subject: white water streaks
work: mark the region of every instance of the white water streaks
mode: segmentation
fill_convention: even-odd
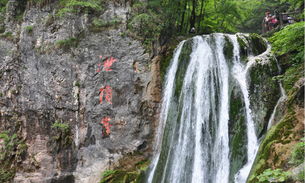
[[[273,124],[275,116],[276,113],[279,105],[284,102],[287,98],[287,96],[281,82],[279,81],[280,90],[281,92],[281,96],[277,102],[277,103],[273,111],[268,123],[267,130],[269,130]],[[281,69],[277,61],[276,61],[279,72],[281,72]],[[276,59],[275,57],[274,59]]]
[[[250,172],[251,168],[256,156],[257,151],[259,146],[256,134],[255,133],[255,127],[254,122],[251,115],[250,102],[248,88],[247,75],[249,68],[255,63],[254,59],[252,59],[248,62],[246,66],[242,65],[240,61],[239,46],[236,36],[230,36],[230,40],[231,40],[234,46],[234,64],[232,69],[233,75],[238,82],[242,92],[244,100],[246,110],[247,128],[247,163],[239,170],[235,176],[235,183],[245,183]]]
[[[255,132],[255,127],[251,112],[247,76],[249,68],[256,62],[252,59],[244,66],[240,61],[239,46],[236,35],[213,34],[206,36],[197,36],[190,40],[187,40],[179,44],[174,54],[172,62],[167,74],[166,82],[164,91],[162,107],[159,127],[157,133],[155,155],[146,180],[149,183],[228,183],[234,181],[237,183],[245,183],[255,158],[259,144]],[[235,86],[240,87],[240,99],[244,104],[244,112],[245,120],[247,139],[246,150],[247,163],[234,175],[237,170],[230,175],[230,141],[229,137],[230,101],[231,92],[229,84],[232,80]],[[233,54],[231,58],[224,54],[225,47],[227,43],[227,37],[233,45]]]
[[[152,167],[149,175],[148,182],[152,182],[152,180],[156,167],[157,163],[159,159],[161,148],[163,132],[165,125],[167,117],[169,106],[173,93],[173,92],[175,77],[177,71],[178,65],[178,61],[180,54],[182,48],[185,41],[182,41],[175,50],[173,58],[169,67],[169,69],[167,72],[164,92],[163,95],[163,99],[161,111],[160,116],[160,120],[157,132],[155,135],[156,139],[155,140],[156,143],[154,149],[156,156],[154,160],[152,162],[151,167]]]

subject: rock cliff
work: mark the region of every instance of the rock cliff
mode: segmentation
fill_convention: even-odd
[[[0,53],[1,57],[0,68],[1,78],[0,129],[13,147],[7,150],[0,173],[2,181],[25,182],[66,182],[98,182],[102,171],[120,165],[119,160],[128,155],[139,154],[139,161],[145,159],[148,150],[158,105],[160,99],[159,70],[156,59],[152,63],[151,56],[139,41],[126,34],[126,26],[130,9],[130,2],[124,1],[110,1],[103,4],[103,9],[93,14],[89,12],[75,13],[68,13],[63,16],[58,16],[59,3],[55,1],[46,1],[40,4],[10,0],[7,6],[5,20],[2,24],[5,28],[0,40]],[[96,21],[107,23],[97,25]]]

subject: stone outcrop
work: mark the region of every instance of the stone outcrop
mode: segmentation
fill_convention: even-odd
[[[126,35],[127,14],[130,9],[128,2],[107,2],[105,8],[97,17],[103,21],[108,21],[118,17],[121,21],[115,25],[91,32],[93,15],[87,14],[69,14],[60,18],[56,14],[56,2],[40,7],[31,6],[25,7],[22,20],[17,21],[14,17],[20,9],[18,1],[10,0],[7,10],[7,16],[5,24],[5,32],[0,41],[0,53],[1,57],[0,68],[1,78],[0,127],[1,131],[7,130],[25,140],[27,147],[26,153],[15,172],[14,182],[66,182],[97,182],[100,178],[101,172],[109,168],[120,165],[118,160],[128,154],[147,151],[153,130],[154,121],[160,99],[160,86],[158,82],[159,69],[155,62],[151,65],[150,56],[140,42]],[[100,89],[107,86],[111,87],[112,95],[111,103],[107,101],[104,94],[102,104],[100,100]],[[111,71],[103,71],[103,62],[112,57],[117,60],[111,65]],[[109,117],[110,133],[105,133],[105,126],[101,125],[103,117]],[[53,124],[66,125],[62,129]]]

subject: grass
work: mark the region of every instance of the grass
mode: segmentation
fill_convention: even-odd
[[[1,38],[5,39],[9,41],[13,41],[14,39],[13,33],[11,32],[5,32],[1,34],[0,33],[0,38]]]
[[[80,12],[92,13],[97,12],[102,10],[102,5],[100,0],[87,0],[89,1],[81,0],[60,0],[60,3],[62,7],[57,13],[56,15],[60,17],[64,16],[69,13],[82,13]]]
[[[67,51],[68,50],[71,48],[79,46],[78,45],[79,41],[78,39],[74,37],[71,37],[63,40],[59,40],[55,43],[57,48],[62,49]]]
[[[94,32],[99,32],[105,29],[106,28],[115,26],[122,23],[122,20],[120,18],[116,17],[112,19],[107,21],[102,20],[98,18],[94,18],[90,27],[90,30]]]
[[[30,25],[31,26],[26,26],[25,29],[26,32],[30,34],[31,33],[33,32],[34,26]]]

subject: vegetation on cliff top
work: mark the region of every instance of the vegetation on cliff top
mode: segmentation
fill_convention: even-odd
[[[274,126],[268,131],[260,146],[257,157],[251,172],[248,182],[250,183],[275,181],[282,182],[287,180],[294,181],[304,181],[304,177],[300,177],[303,171],[299,172],[300,176],[294,176],[289,172],[304,162],[304,141],[301,139],[304,135],[304,126],[300,117],[302,110],[299,105],[304,99],[304,95],[302,98],[302,90],[304,90],[304,83],[298,84],[297,83],[304,75],[304,67],[303,63],[304,59],[304,45],[303,41],[304,31],[304,22],[300,22],[288,26],[276,33],[271,37],[269,39],[272,45],[272,49],[278,59],[278,61],[282,68],[282,74],[274,78],[282,82],[288,96],[285,108],[281,110],[284,114],[284,117]]]

